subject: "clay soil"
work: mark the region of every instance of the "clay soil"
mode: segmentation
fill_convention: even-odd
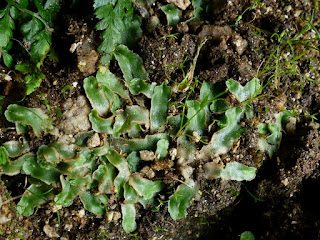
[[[295,71],[290,72],[292,65],[285,64],[280,67],[285,73],[272,80],[253,104],[256,117],[261,122],[269,122],[274,120],[274,113],[286,110],[294,111],[297,122],[293,130],[289,132],[284,131],[280,148],[272,158],[256,150],[257,132],[253,129],[247,131],[229,152],[221,156],[223,162],[234,160],[250,166],[258,167],[257,177],[253,181],[245,182],[214,180],[205,180],[201,174],[202,163],[194,164],[201,193],[188,210],[187,218],[176,221],[172,220],[165,204],[157,213],[139,207],[137,217],[137,230],[132,234],[125,233],[122,228],[121,221],[109,223],[105,218],[99,218],[83,209],[82,204],[78,198],[70,207],[59,209],[60,223],[52,205],[48,204],[42,205],[33,215],[26,217],[16,214],[16,205],[19,200],[14,198],[24,193],[25,177],[21,175],[10,177],[1,174],[0,194],[4,203],[14,197],[1,207],[0,220],[4,220],[0,227],[0,239],[139,239],[143,240],[160,239],[239,239],[242,232],[251,231],[257,239],[320,239],[320,198],[317,194],[320,184],[320,141],[318,120],[309,116],[320,112],[320,76],[319,51],[315,48],[320,45],[316,30],[309,30],[299,38],[312,39],[308,44],[315,47],[294,63]],[[247,0],[215,0],[214,8],[201,22],[181,23],[174,27],[167,26],[165,16],[159,8],[167,2],[163,0],[146,7],[136,2],[137,15],[148,12],[149,18],[145,17],[142,22],[143,36],[133,49],[142,59],[152,81],[160,84],[171,79],[178,82],[183,80],[181,69],[172,66],[184,64],[187,72],[191,65],[201,41],[205,40],[198,57],[194,75],[202,82],[221,83],[222,89],[227,79],[232,78],[244,84],[257,75],[265,85],[275,71],[260,73],[279,44],[274,33],[279,34],[285,30],[285,39],[292,39],[307,26],[313,15],[313,26],[320,31],[320,15],[318,0],[261,0],[261,4],[245,12],[239,24],[235,25],[237,18],[255,2]],[[54,118],[57,125],[64,119],[58,111],[63,111],[63,106],[66,101],[75,101],[81,95],[85,95],[81,82],[91,70],[80,71],[77,66],[79,59],[86,56],[88,49],[98,49],[100,33],[94,30],[95,22],[91,1],[79,1],[74,7],[66,1],[57,22],[58,28],[53,36],[53,44],[58,55],[59,62],[53,62],[48,59],[44,62],[44,79],[39,90],[27,97],[19,104],[29,107],[38,107],[46,110],[42,95],[51,107],[50,116]],[[0,95],[5,95],[6,99],[0,103],[4,109],[9,104],[22,98],[24,94],[24,87],[17,76],[9,83],[0,78]],[[18,138],[13,125],[0,114],[0,144]],[[46,135],[41,140],[30,136],[31,150],[35,152],[40,145],[47,144],[52,140],[52,136]],[[71,53],[70,46],[74,43],[91,39],[90,44]],[[154,29],[150,29],[150,18],[156,15],[160,18],[160,24]],[[191,5],[182,12],[182,21],[189,19],[193,9]],[[280,50],[280,62],[291,51],[285,44]],[[309,50],[308,46],[295,44],[294,49],[299,54]],[[121,73],[117,65],[113,64],[110,69],[121,78]],[[75,86],[72,91],[61,91],[65,85]],[[10,71],[3,66],[0,66],[2,76]],[[175,102],[186,96],[173,96]],[[247,121],[246,126],[254,126],[253,122]],[[22,58],[19,53],[15,53],[15,58]],[[275,60],[271,59],[270,66],[275,64]],[[178,182],[172,182],[172,187],[177,186]],[[194,92],[194,97],[199,93],[199,89]]]

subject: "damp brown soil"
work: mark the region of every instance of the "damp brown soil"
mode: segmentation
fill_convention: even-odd
[[[137,230],[132,234],[125,233],[121,225],[121,220],[109,223],[104,217],[100,218],[84,210],[80,200],[76,199],[70,207],[60,209],[58,215],[52,203],[41,205],[34,214],[28,217],[19,216],[16,212],[16,205],[25,187],[25,177],[20,175],[12,177],[1,175],[0,193],[3,202],[0,218],[0,239],[49,239],[53,238],[68,239],[193,239],[239,239],[240,234],[245,231],[251,231],[257,239],[320,239],[320,198],[316,195],[320,185],[320,173],[319,169],[320,151],[319,125],[316,119],[311,119],[307,114],[318,114],[320,109],[320,85],[300,76],[307,76],[319,82],[319,51],[311,50],[305,58],[297,60],[296,65],[298,74],[284,74],[269,84],[263,91],[262,96],[253,102],[253,107],[258,116],[255,120],[243,122],[249,129],[234,145],[230,151],[220,157],[223,162],[235,160],[249,166],[258,167],[257,177],[252,182],[243,182],[216,180],[206,180],[201,171],[204,163],[200,161],[191,166],[199,173],[196,177],[199,187],[199,194],[188,210],[188,216],[184,219],[175,221],[171,219],[165,204],[156,212],[138,207],[136,216]],[[316,1],[294,0],[283,1],[261,0],[262,5],[246,12],[238,25],[234,26],[236,19],[254,1],[215,1],[215,9],[204,21],[172,27],[166,26],[165,18],[160,8],[166,1],[158,1],[150,8],[139,10],[148,11],[151,17],[157,15],[161,22],[152,32],[148,27],[148,19],[143,19],[144,34],[133,50],[141,57],[148,72],[150,81],[160,84],[172,81],[179,82],[183,80],[182,70],[176,67],[184,64],[184,71],[188,71],[204,38],[193,74],[201,81],[220,84],[223,90],[226,79],[233,78],[244,84],[257,75],[278,45],[272,33],[279,34],[286,29],[288,38],[297,35],[305,26],[314,13],[314,24],[319,31],[320,12]],[[62,113],[66,101],[76,102],[79,96],[85,95],[82,85],[83,79],[97,69],[78,70],[78,59],[89,57],[94,60],[95,56],[88,56],[86,52],[99,46],[99,33],[95,32],[92,11],[80,9],[75,10],[68,9],[67,3],[59,20],[60,29],[54,36],[53,42],[57,49],[59,62],[45,61],[43,71],[46,76],[39,89],[18,104],[30,107],[37,107],[49,112],[50,117],[55,118],[54,124],[59,124],[63,119]],[[256,150],[257,134],[253,128],[255,121],[268,122],[274,120],[274,114],[284,109],[294,111],[298,120],[295,130],[289,134],[284,132],[281,144],[277,153],[271,158]],[[21,77],[14,74],[11,82],[1,80],[1,94],[7,97],[1,104],[4,109],[12,102],[22,100],[24,87],[19,81]],[[13,124],[7,122],[2,114],[0,118],[0,145],[6,141],[18,139]],[[52,136],[47,135],[40,139],[30,135],[29,139],[31,151],[35,152],[40,145],[50,143]],[[170,169],[167,177],[160,170],[159,177],[166,179],[177,179],[175,164],[167,163],[162,167]],[[89,41],[85,48],[70,52],[73,43]],[[170,180],[164,196],[174,189],[180,182]],[[185,100],[186,94],[172,95],[172,101],[179,102]],[[121,78],[120,67],[114,64],[109,68]],[[117,199],[112,199],[114,210],[120,212],[120,206]],[[192,9],[191,5],[183,14],[182,19],[187,19]],[[262,82],[267,83],[270,73],[259,77]],[[305,46],[296,46],[298,52],[306,51]],[[2,77],[9,71],[0,66]],[[191,97],[195,98],[200,92],[196,89]],[[231,104],[235,101],[232,96],[227,95]],[[91,10],[91,5],[80,0]],[[315,46],[320,43],[315,41],[311,43]],[[136,103],[142,99],[134,99]]]

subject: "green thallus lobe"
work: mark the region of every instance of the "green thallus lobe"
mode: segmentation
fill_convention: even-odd
[[[104,215],[107,211],[108,195],[115,195],[121,199],[122,225],[126,233],[136,230],[136,204],[141,204],[145,207],[158,205],[157,195],[166,188],[163,182],[148,179],[138,171],[142,168],[139,152],[145,150],[155,152],[155,161],[168,159],[171,146],[177,136],[177,164],[189,170],[188,164],[196,159],[196,154],[208,160],[212,157],[227,153],[235,142],[248,129],[240,124],[251,108],[250,101],[260,93],[261,87],[258,79],[254,78],[244,86],[230,78],[226,84],[228,90],[239,102],[239,106],[230,107],[226,100],[220,98],[225,92],[216,89],[215,85],[204,81],[201,86],[199,99],[187,100],[184,104],[183,113],[169,114],[169,105],[172,92],[171,87],[164,84],[158,85],[149,82],[147,72],[144,68],[141,58],[128,48],[141,34],[141,20],[134,15],[131,1],[119,0],[94,0],[95,15],[101,20],[96,27],[104,31],[101,36],[103,41],[98,50],[103,54],[100,70],[95,77],[91,76],[84,80],[84,90],[93,109],[89,115],[93,131],[78,134],[74,144],[66,145],[57,142],[39,147],[37,154],[29,153],[28,143],[11,141],[0,147],[0,164],[4,174],[13,175],[21,173],[28,175],[31,183],[18,204],[18,213],[29,216],[38,205],[50,201],[63,206],[70,206],[76,197],[79,197],[86,209],[98,215]],[[53,129],[50,119],[40,109],[28,108],[13,104],[7,108],[5,115],[8,121],[14,122],[22,135],[28,134],[28,125],[37,137]],[[174,220],[187,216],[187,210],[198,190],[197,182],[192,179],[192,171],[183,181],[169,198],[168,205],[169,213]],[[248,181],[255,177],[256,169],[237,162],[230,162],[224,166],[208,162],[207,169],[209,179],[221,178],[225,180]],[[262,136],[258,147],[271,156],[280,145],[282,116],[277,118],[276,123],[258,126]],[[217,123],[221,128],[213,134],[209,143],[197,151],[195,143],[188,136],[204,135],[214,120],[213,116],[217,113],[225,118]],[[179,12],[169,4],[162,9],[167,16],[168,24],[176,24],[179,20]],[[50,38],[37,39],[45,42],[33,59],[42,62],[51,45]],[[123,80],[116,77],[106,67],[112,59],[116,60],[123,74]],[[203,8],[206,1],[192,1],[195,11],[193,20],[197,20],[205,12]],[[98,147],[88,147],[88,140],[97,133],[106,135]],[[133,95],[143,94],[147,99],[150,108],[134,103]],[[33,19],[25,27],[26,38],[31,38],[31,28],[26,28],[31,24],[39,25],[38,19]],[[0,37],[1,45],[8,44],[7,37]],[[10,36],[11,32],[7,30],[6,34]],[[40,31],[48,31],[44,28]]]
[[[137,106],[127,106],[123,113],[115,112],[112,117],[105,118],[100,116],[97,110],[92,110],[89,117],[94,130],[98,132],[103,132],[114,138],[110,141],[105,139],[105,147],[91,148],[86,146],[87,139],[93,136],[93,132],[80,135],[76,143],[83,149],[77,153],[77,147],[54,143],[49,146],[42,145],[38,150],[37,156],[24,153],[29,151],[27,143],[8,142],[1,148],[2,170],[9,175],[17,174],[21,171],[39,182],[31,188],[37,193],[43,190],[41,197],[26,193],[22,198],[19,204],[19,212],[25,214],[31,214],[36,204],[30,203],[30,199],[34,198],[35,203],[40,204],[52,199],[57,205],[70,206],[75,198],[79,196],[86,209],[98,215],[104,214],[107,210],[103,202],[108,200],[106,194],[115,194],[120,198],[124,197],[125,201],[121,208],[123,215],[123,226],[126,231],[131,231],[137,226],[133,221],[135,214],[134,205],[140,203],[144,205],[148,202],[154,202],[154,198],[165,187],[162,182],[149,180],[143,177],[138,171],[140,162],[138,152],[142,150],[148,150],[155,151],[158,160],[167,158],[171,138],[165,133],[158,133],[141,138],[126,138],[125,135],[132,124],[143,125],[148,131],[149,121],[154,122],[154,132],[167,130],[168,106],[171,90],[162,84],[154,89],[151,99],[151,111],[155,112],[154,118],[150,115],[148,110]],[[234,141],[239,138],[246,129],[238,124],[244,111],[241,107],[229,108],[225,113],[226,121],[224,128],[214,134],[209,144],[203,147],[199,154],[208,155],[219,155],[228,151]],[[197,183],[191,178],[179,186],[169,200],[169,212],[173,219],[184,218],[187,214],[187,210],[197,190]],[[210,116],[209,107],[210,101],[204,106],[201,101],[191,100],[187,103],[187,114],[186,118],[190,120],[186,128],[187,133],[195,131],[201,134],[205,131]],[[128,99],[128,95],[118,87],[116,92],[102,87],[97,94],[91,94],[90,86],[98,87],[96,78],[91,77],[83,83],[92,107],[102,110],[100,115],[110,114],[108,108],[101,108],[101,96],[114,95]],[[240,181],[253,179],[255,175],[255,168],[249,168],[239,163],[234,163],[226,166],[226,168],[216,167],[217,177]],[[41,130],[41,126],[46,117],[37,109],[30,109],[24,108],[19,118],[13,119],[12,107],[20,109],[18,105],[11,105],[5,114],[9,119],[29,125],[39,134]],[[31,123],[28,119],[29,115],[36,113],[39,120]],[[184,141],[180,141],[180,146],[192,146],[186,136]],[[51,194],[46,194],[47,189],[53,189]],[[123,123],[119,123],[122,115],[126,114],[123,118]],[[16,157],[23,156],[13,161],[9,158]],[[210,84],[205,83],[210,89]],[[182,158],[184,152],[180,152]]]

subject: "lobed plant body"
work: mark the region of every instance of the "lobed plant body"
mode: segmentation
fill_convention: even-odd
[[[216,163],[212,159],[227,153],[233,145],[249,128],[241,122],[254,117],[252,102],[263,90],[258,78],[254,78],[244,86],[232,79],[226,81],[225,91],[220,91],[215,84],[193,78],[171,85],[163,83],[158,84],[151,81],[140,57],[129,49],[141,35],[141,19],[134,14],[133,1],[117,0],[94,0],[95,13],[99,21],[95,29],[103,31],[101,35],[102,42],[99,48],[101,55],[99,70],[95,76],[89,76],[83,80],[83,88],[92,110],[88,115],[92,131],[78,133],[70,143],[62,142],[56,134],[53,122],[42,110],[35,108],[28,108],[15,104],[9,105],[5,112],[6,119],[16,124],[16,130],[21,137],[21,141],[8,141],[0,147],[0,164],[2,173],[12,176],[19,174],[26,175],[29,183],[17,206],[18,213],[27,216],[31,215],[39,205],[50,202],[57,206],[69,207],[79,197],[85,209],[97,215],[105,215],[111,211],[108,204],[111,198],[115,197],[121,209],[123,228],[128,234],[136,230],[137,205],[141,204],[145,209],[155,209],[167,202],[169,213],[174,220],[186,217],[188,208],[198,193],[199,186],[196,180],[197,173],[191,164],[200,159],[205,162],[206,179],[210,180],[220,178],[224,180],[249,181],[255,178],[257,169],[235,161],[225,163]],[[40,69],[44,59],[51,49],[51,30],[54,17],[59,5],[59,0],[49,0],[42,4],[37,4],[39,13],[27,11],[28,1],[8,1],[8,6],[0,12],[0,27],[9,22],[10,29],[0,32],[0,45],[4,60],[8,67],[8,51],[16,16],[22,8],[31,20],[20,27],[24,38],[31,42],[31,64],[35,64],[37,70],[35,74],[41,74]],[[173,193],[168,195],[167,186],[162,179],[154,179],[143,174],[142,168],[161,161],[168,162],[172,160],[180,178]],[[262,124],[258,127],[262,136],[257,147],[271,155],[278,149],[281,139],[281,125],[284,120],[283,113],[276,115],[276,123]],[[39,138],[50,133],[55,141],[47,145],[41,145],[35,153],[31,152],[27,140],[31,134]],[[177,113],[173,114],[169,111],[172,95],[187,92],[187,97]],[[173,25],[179,21],[177,12],[170,4],[161,9],[167,14],[168,24]],[[204,5],[206,1],[192,1],[195,11],[192,21],[196,21],[205,12]],[[124,78],[119,78],[109,70],[109,64],[115,60],[122,72]],[[15,67],[24,74],[29,74],[29,65],[21,64]],[[211,138],[206,142],[202,140],[213,125],[215,130],[210,132]],[[232,104],[225,98],[221,98],[228,93],[237,101]],[[138,95],[143,98],[146,104],[140,104],[134,99]],[[28,94],[36,89],[30,86]],[[160,195],[167,199],[161,201]],[[197,90],[200,94],[192,95]]]

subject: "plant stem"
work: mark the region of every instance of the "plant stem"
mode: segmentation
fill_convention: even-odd
[[[53,30],[47,23],[40,15],[25,8],[15,2],[11,0],[6,0],[8,3],[14,6],[19,10],[22,12],[24,12],[36,18],[41,21],[44,25],[46,29],[50,34],[51,32],[52,34]]]

